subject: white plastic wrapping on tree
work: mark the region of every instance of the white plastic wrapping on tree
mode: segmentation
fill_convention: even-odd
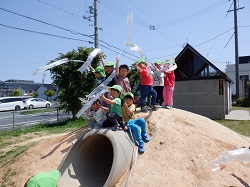
[[[93,60],[97,54],[101,52],[101,49],[97,48],[95,48],[88,56],[87,61],[86,59],[86,63],[85,61],[84,64],[77,70],[80,71],[82,73],[86,70]]]
[[[240,148],[232,150],[223,153],[223,154],[216,158],[210,163],[209,162],[209,167],[210,167],[212,171],[218,171],[224,169],[225,167],[228,163],[229,162],[233,160],[241,162],[250,162],[250,149],[248,148]]]
[[[40,67],[37,69],[33,71],[33,75],[37,74],[42,73],[47,70],[49,69],[65,63],[69,62],[68,58],[64,58],[64,59],[59,60],[55,62],[49,64],[45,66]]]

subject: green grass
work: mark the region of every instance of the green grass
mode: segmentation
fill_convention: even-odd
[[[250,112],[250,107],[242,107],[236,106],[232,106],[232,110],[246,110]]]
[[[35,144],[38,142],[26,143],[28,144],[21,146],[17,144],[28,139],[33,138],[37,136],[41,136],[45,135],[63,133],[71,132],[87,124],[85,120],[80,118],[75,120],[70,119],[66,121],[58,123],[48,124],[41,124],[23,129],[17,129],[12,131],[6,132],[0,132],[0,168],[6,165],[11,163],[11,164],[15,163],[18,158],[18,156],[27,150]],[[0,187],[10,187],[8,186],[16,187],[15,183],[12,181],[12,177],[15,177],[16,173],[16,171],[11,171],[13,170],[9,169],[3,175],[2,179],[0,179]]]
[[[250,137],[250,120],[217,120],[215,121],[223,125],[236,132],[237,132],[242,135]]]
[[[56,111],[56,109],[37,109],[39,110],[35,109],[37,110],[31,109],[30,110],[26,110],[19,113],[25,115],[31,114],[42,113],[47,112]]]

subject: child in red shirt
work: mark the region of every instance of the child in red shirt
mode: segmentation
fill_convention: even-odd
[[[145,106],[145,100],[149,94],[150,95],[152,96],[151,99],[150,103],[152,107],[152,110],[156,110],[155,104],[156,102],[157,93],[153,88],[153,79],[152,72],[150,68],[144,59],[139,59],[134,65],[140,75],[141,79],[140,86],[140,91],[141,95],[140,100],[141,112],[147,112],[147,106]]]

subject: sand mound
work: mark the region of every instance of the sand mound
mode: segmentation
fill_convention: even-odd
[[[225,151],[239,147],[243,145],[250,146],[250,139],[242,136],[219,124],[205,117],[181,110],[177,109],[168,110],[164,109],[158,109],[157,111],[146,114],[137,114],[138,117],[144,117],[147,121],[148,132],[151,138],[150,142],[145,145],[145,153],[138,156],[132,177],[130,179],[129,186],[136,187],[176,186],[180,187],[185,186],[203,186],[207,187],[216,186],[250,186],[250,164],[235,162],[230,163],[223,171],[215,172],[211,172],[208,167],[208,163],[214,158],[219,156]],[[22,186],[29,177],[41,171],[48,171],[57,168],[64,155],[69,149],[74,141],[88,131],[85,127],[71,134],[57,138],[43,141],[22,154],[14,164],[8,164],[0,169],[0,173],[1,181],[3,173],[10,169],[17,172],[12,181],[18,187]]]

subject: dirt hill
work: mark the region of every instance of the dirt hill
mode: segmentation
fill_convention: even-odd
[[[243,145],[250,146],[250,139],[242,136],[235,132],[205,117],[181,110],[177,109],[168,110],[160,108],[156,111],[145,114],[140,113],[136,116],[147,118],[147,129],[151,139],[149,143],[145,144],[145,153],[138,156],[132,176],[129,181],[129,186],[134,187],[169,187],[175,186],[182,187],[197,186],[202,187],[221,186],[225,187],[242,186],[250,186],[250,164],[235,162],[230,163],[224,170],[217,172],[211,172],[207,164],[214,158],[219,156],[225,151],[237,148]],[[69,149],[74,141],[88,131],[85,127],[77,132],[59,137],[44,140],[20,155],[14,164],[10,163],[0,169],[0,181],[3,175],[7,170],[16,171],[15,175],[11,180],[14,182],[16,187],[21,187],[29,177],[41,171],[48,171],[57,168],[64,155]]]

